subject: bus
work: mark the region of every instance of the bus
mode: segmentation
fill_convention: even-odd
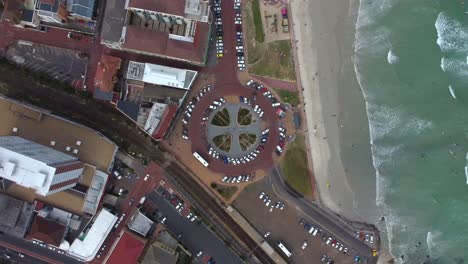
[[[209,165],[209,163],[196,152],[194,152],[193,155],[203,166],[208,167]]]
[[[277,242],[278,246],[287,257],[291,257],[292,254],[291,253],[284,245],[281,241],[279,241]]]

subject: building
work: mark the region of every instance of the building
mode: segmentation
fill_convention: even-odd
[[[2,212],[0,215],[0,232],[1,232],[17,237],[24,238],[32,221],[34,217],[34,213],[35,203],[29,203],[6,195],[0,194],[0,212]]]
[[[209,22],[211,17],[209,0],[175,0],[171,1],[161,0],[130,0],[126,1],[116,0],[107,0],[106,5],[101,36],[101,43],[111,48],[149,55],[184,61],[198,65],[205,65],[210,32],[210,26]]]
[[[108,259],[105,263],[108,264],[134,263],[137,263],[139,257],[143,251],[145,246],[145,241],[130,233],[123,230],[123,234],[120,237],[112,251],[112,252]]]
[[[75,239],[68,250],[68,254],[83,260],[87,262],[93,260],[118,219],[119,218],[105,209],[101,209],[94,221],[90,222],[86,228],[84,229],[79,237]]]
[[[57,23],[61,24],[66,23],[69,13],[66,8],[65,1],[61,0],[36,0],[36,10],[38,15],[42,21],[53,23]]]
[[[126,78],[120,99],[117,103],[117,108],[136,123],[143,130],[157,140],[163,139],[171,125],[179,107],[193,84],[198,74],[196,71],[176,68],[153,64],[130,61],[125,74]]]
[[[53,149],[36,143],[17,136],[2,136],[0,139],[0,177],[16,183],[22,186],[33,189],[38,194],[44,196],[53,194],[75,186],[78,181],[83,171],[84,164],[76,157],[63,153]]]
[[[95,20],[94,15],[95,0],[68,0],[66,4],[67,4],[67,9],[69,12],[71,17],[82,20],[87,21],[91,21]]]
[[[114,84],[118,82],[117,74],[121,67],[121,59],[119,58],[102,54],[100,60],[98,63],[94,81],[93,97],[97,99],[107,101],[112,103],[116,103],[119,97],[118,93],[114,92]]]
[[[178,88],[188,90],[191,86],[198,72],[189,70],[181,69],[159,65],[147,63],[142,63],[131,61],[129,63],[127,74],[127,79],[132,80],[140,81],[146,83],[165,86],[174,88]]]
[[[159,233],[157,239],[153,244],[149,246],[143,259],[142,264],[176,264],[178,259],[178,254],[176,250],[178,246],[178,241],[173,237],[165,230]]]
[[[144,237],[146,237],[150,234],[150,230],[152,229],[154,222],[147,217],[138,210],[136,210],[130,221],[127,224],[128,228]]]

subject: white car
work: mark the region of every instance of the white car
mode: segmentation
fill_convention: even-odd
[[[271,199],[268,199],[265,204],[267,207],[270,205],[271,201]]]
[[[328,245],[331,243],[332,239],[332,237],[328,237],[328,238],[326,242],[327,246]]]
[[[265,192],[262,191],[260,194],[259,199],[263,199],[265,195]],[[34,240],[33,242],[35,242]]]
[[[307,240],[305,240],[302,245],[301,248],[303,250],[307,247],[308,243]]]
[[[146,174],[145,178],[144,176],[144,181],[147,181],[148,177],[149,179],[149,174]]]
[[[268,232],[264,234],[264,238],[270,237],[268,236],[272,233],[270,232]]]
[[[196,256],[199,257],[201,257],[203,255],[203,251],[199,251]]]

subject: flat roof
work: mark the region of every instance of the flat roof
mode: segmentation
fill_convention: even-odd
[[[130,60],[127,72],[127,78],[130,79],[140,81],[147,83],[166,86],[176,88],[189,89],[198,72],[190,70],[182,69],[155,64],[147,63],[142,63],[131,61]]]
[[[51,114],[44,110],[22,104],[12,100],[0,97],[0,136],[16,135],[54,149],[58,151],[67,153],[79,159],[83,162],[96,166],[97,169],[108,172],[113,164],[114,158],[118,148],[113,142],[95,130]],[[12,132],[15,127],[18,132]],[[70,151],[66,151],[68,146]],[[73,153],[76,149],[77,153]],[[53,140],[54,145],[51,144]]]
[[[2,212],[0,215],[0,231],[1,231],[14,236],[23,238],[25,236],[26,232],[34,213],[34,203],[29,203],[6,195],[0,194],[0,212]]]
[[[151,228],[153,224],[153,221],[152,221],[138,210],[137,209],[131,220],[127,225],[130,229],[141,235],[146,237]]]
[[[0,177],[9,180],[27,188],[35,190],[39,195],[46,196],[50,189],[56,168],[48,165],[45,163],[51,160],[73,161],[77,161],[77,158],[22,138],[15,136],[0,136]]]
[[[112,252],[106,263],[107,264],[135,263],[136,263],[139,257],[143,251],[145,246],[144,242],[128,232],[124,231],[116,246]]]
[[[73,241],[68,251],[68,253],[86,261],[90,261],[94,258],[107,237],[111,231],[114,225],[117,220],[117,216],[114,215],[105,209],[101,209],[99,213],[92,224],[91,228],[90,228]]]
[[[85,201],[83,207],[83,212],[93,215],[95,214],[97,210],[102,196],[104,192],[105,187],[108,177],[108,175],[98,170],[97,169],[86,194]]]
[[[168,14],[180,16],[184,16],[185,12],[185,8],[186,0],[174,0],[170,1],[166,0],[129,0],[128,7],[133,8],[152,11]]]
[[[96,72],[94,83],[95,88],[97,88],[104,93],[113,91],[115,80],[115,78],[121,66],[121,60],[120,58],[107,55],[103,54],[100,59]]]
[[[101,38],[103,42],[107,41],[112,42],[118,42],[121,38],[123,26],[125,21],[126,11],[125,7],[126,1],[118,0],[107,0],[104,12],[104,17],[102,20]]]
[[[208,43],[208,35],[210,30],[210,26],[208,23],[196,22],[196,29],[193,43],[169,38],[169,33],[156,31],[142,28],[138,26],[134,26],[130,25],[126,26],[125,42],[123,44],[123,48],[135,51],[140,51],[151,54],[158,54],[170,58],[183,60],[200,64],[204,64]]]
[[[83,210],[84,200],[85,196],[81,193],[70,189],[55,193],[48,196],[41,196],[36,193],[31,191],[31,189],[21,186],[14,183],[9,185],[6,190],[0,190],[1,192],[13,197],[32,203],[36,200],[41,201],[52,206],[63,209],[78,215],[83,215]]]

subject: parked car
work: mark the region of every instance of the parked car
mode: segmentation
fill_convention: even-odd
[[[302,245],[301,248],[303,250],[307,247],[308,243],[307,240],[305,240]]]

